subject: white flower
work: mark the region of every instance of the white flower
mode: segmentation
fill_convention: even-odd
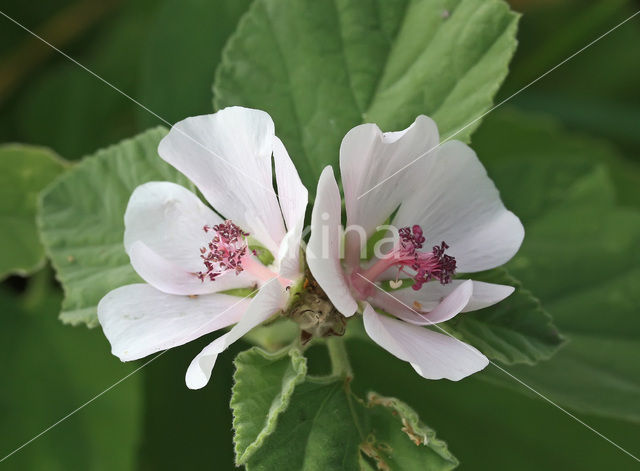
[[[419,374],[425,378],[458,380],[483,368],[488,364],[487,358],[474,348],[456,339],[423,327],[448,320],[461,312],[476,310],[497,303],[513,292],[512,287],[467,280],[450,280],[452,272],[472,273],[502,265],[516,253],[524,237],[524,230],[518,218],[504,207],[495,187],[473,151],[462,142],[448,141],[438,147],[439,137],[435,122],[426,116],[419,116],[411,126],[403,131],[383,133],[373,124],[359,125],[347,133],[340,147],[340,164],[345,201],[347,222],[344,261],[340,257],[341,230],[341,201],[339,191],[331,167],[325,168],[320,178],[312,215],[311,235],[307,251],[307,262],[314,277],[338,310],[348,318],[361,308],[366,331],[375,342],[399,358],[410,363]],[[400,242],[377,260],[361,263],[361,246],[392,216],[392,226],[400,228]],[[381,280],[390,280],[394,286],[399,278],[414,277],[413,287],[386,292],[378,285]],[[376,307],[396,317],[392,318],[376,312]],[[352,228],[361,228],[364,237],[360,237]]]
[[[132,195],[126,210],[124,244],[134,269],[147,283],[124,286],[109,292],[98,304],[98,318],[115,354],[123,361],[135,360],[159,351],[186,343],[208,333],[236,324],[231,330],[211,343],[193,360],[186,374],[186,382],[189,388],[201,388],[208,382],[217,356],[233,342],[283,308],[287,299],[285,288],[300,276],[300,242],[307,199],[307,193],[282,143],[274,134],[274,125],[268,113],[232,106],[214,114],[188,118],[176,124],[161,142],[158,151],[161,157],[188,177],[197,187],[216,212],[204,204],[194,193],[179,185],[167,182],[152,182],[139,186]],[[247,245],[253,240],[276,257],[272,265],[264,266]],[[245,298],[219,293],[232,288],[260,288],[254,298]],[[278,196],[274,192],[272,180],[272,154],[274,162]]]

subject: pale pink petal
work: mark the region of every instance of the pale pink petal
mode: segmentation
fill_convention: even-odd
[[[168,182],[150,182],[137,187],[131,196],[125,214],[124,246],[128,254],[133,242],[140,241],[167,260],[187,271],[199,271],[204,268],[200,254],[200,248],[207,245],[212,236],[203,230],[204,225],[212,226],[221,222],[221,218],[209,208],[192,192],[177,184]]]
[[[181,295],[199,295],[239,288],[250,287],[259,283],[258,279],[246,270],[237,275],[232,271],[225,272],[214,281],[206,280],[202,281],[197,277],[195,272],[189,271],[164,258],[141,241],[135,241],[129,248],[129,255],[131,264],[140,277],[155,288],[168,294]]]
[[[215,294],[193,297],[168,295],[147,284],[134,284],[120,287],[105,295],[98,305],[98,318],[104,332],[112,347],[112,353],[123,361],[129,361],[141,358],[156,352],[184,344],[203,335],[228,326],[237,322],[247,308],[249,301],[234,296]]]
[[[446,297],[463,284],[472,280],[452,280],[449,284],[443,285],[435,281],[424,284],[420,290],[416,291],[409,287],[402,289],[390,291],[391,297],[382,292],[377,291],[375,299],[370,300],[373,304],[393,314],[400,311],[406,311],[408,306],[415,310],[428,312],[434,310]],[[473,294],[461,312],[470,312],[491,306],[501,301],[513,293],[514,288],[510,286],[481,282],[473,280]],[[387,304],[388,309],[378,302],[378,298]]]
[[[283,220],[272,182],[272,164],[271,160],[274,132],[274,125],[269,115],[262,111],[238,107],[230,107],[213,114],[187,118],[174,125],[169,133],[160,143],[158,150],[161,157],[183,173],[193,181],[216,211],[249,232],[274,254],[285,233]]]
[[[456,288],[450,291],[447,295],[434,305],[428,308],[420,304],[416,304],[415,296],[421,294],[409,288],[414,294],[414,298],[412,301],[406,289],[392,292],[387,292],[377,289],[374,295],[371,299],[371,303],[389,313],[401,319],[416,325],[429,325],[447,321],[463,311],[472,297],[474,285],[470,279],[462,283],[458,284]]]
[[[472,149],[458,141],[448,141],[441,145],[436,152],[420,160],[427,164],[421,183],[411,197],[402,204],[393,222],[399,227],[420,224],[427,239],[426,248],[439,244],[444,240],[450,247],[447,253],[456,257],[458,272],[474,272],[492,268],[504,264],[516,253],[524,237],[524,229],[518,218],[504,207],[498,191]],[[416,168],[408,168],[408,172],[416,171]]]
[[[402,360],[409,362],[419,375],[427,379],[440,379],[444,378],[457,381],[486,367],[489,361],[483,354],[473,347],[449,335],[434,332],[424,327],[417,326],[376,313],[372,307],[366,304],[363,314],[365,330],[370,337],[383,348]]]
[[[354,314],[357,308],[357,302],[352,296],[341,265],[340,254],[341,222],[341,202],[339,190],[331,167],[327,166],[323,171],[319,180],[317,193],[312,212],[311,223],[311,234],[306,251],[306,257],[309,268],[314,277],[339,312],[348,317]]]
[[[494,305],[505,299],[512,294],[515,290],[514,286],[503,285],[483,282],[473,280],[473,294],[467,305],[461,312],[469,312],[486,308]],[[462,283],[466,280],[453,280],[458,283]],[[434,292],[438,289],[434,287]],[[428,294],[431,296],[434,294]]]
[[[378,226],[385,223],[394,210],[421,185],[424,177],[422,169],[423,164],[419,159],[408,172],[400,170],[437,145],[439,141],[437,126],[431,119],[425,116],[418,116],[413,124],[403,131],[383,133],[375,124],[364,124],[351,129],[343,139],[340,150],[340,164],[347,219],[347,226],[357,226],[363,228],[367,238],[373,234]],[[361,245],[367,241],[354,231],[347,231],[347,259],[349,266],[355,266],[358,261]]]
[[[284,277],[293,279],[300,275],[300,247],[302,230],[304,225],[305,212],[308,200],[308,192],[302,183],[294,165],[280,139],[274,136],[273,153],[277,185],[280,204],[286,225],[288,231],[282,241],[278,255],[279,272]]]
[[[246,311],[238,323],[227,333],[219,337],[203,349],[193,360],[189,366],[185,378],[187,386],[191,389],[199,389],[205,386],[209,380],[218,355],[252,329],[265,321],[284,307],[287,299],[286,293],[277,280],[273,279],[265,284],[251,301]]]

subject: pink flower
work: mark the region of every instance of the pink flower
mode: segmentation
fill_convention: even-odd
[[[139,186],[131,196],[125,215],[124,245],[134,269],[145,282],[120,287],[107,294],[98,305],[98,318],[115,354],[123,361],[134,360],[190,341],[208,333],[236,324],[232,329],[212,342],[193,360],[186,373],[186,382],[189,388],[201,388],[208,382],[218,354],[251,329],[281,310],[287,301],[286,288],[301,276],[300,257],[300,242],[307,199],[307,193],[281,141],[275,136],[273,123],[268,113],[233,106],[213,114],[188,118],[176,124],[161,142],[158,151],[161,157],[188,177],[197,187],[216,212],[203,203],[196,195],[182,186],[167,182],[152,182]],[[254,298],[244,298],[222,293],[235,288],[247,288],[258,291]],[[271,252],[275,260],[269,266],[263,265],[253,251]],[[278,191],[278,196],[274,191],[272,179],[272,155]]]
[[[458,380],[482,369],[488,364],[488,359],[476,349],[452,337],[424,327],[449,320],[461,312],[476,310],[495,304],[514,292],[512,287],[451,278],[454,272],[473,273],[502,265],[516,253],[524,237],[524,229],[518,218],[503,206],[497,190],[473,151],[461,141],[448,141],[439,146],[439,136],[436,124],[427,116],[419,116],[411,126],[403,131],[383,133],[374,123],[358,126],[347,133],[340,147],[340,164],[346,209],[347,227],[344,242],[341,233],[341,197],[331,166],[325,168],[320,178],[312,215],[311,235],[307,250],[307,262],[314,277],[337,309],[348,317],[361,310],[367,334],[378,344],[399,358],[410,363],[419,374],[425,378]],[[379,226],[389,222],[400,229],[395,244],[377,258],[365,260],[360,256],[363,247]],[[399,285],[399,278],[413,278],[412,286],[388,292],[383,290],[379,283],[389,279],[392,287]],[[340,255],[341,242],[344,248],[344,259]]]

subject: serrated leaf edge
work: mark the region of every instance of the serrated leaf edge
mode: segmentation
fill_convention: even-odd
[[[555,325],[553,321],[553,316],[545,309],[540,300],[504,267],[498,267],[496,270],[502,271],[508,280],[508,285],[515,288],[514,292],[519,292],[528,297],[535,307],[533,308],[544,320],[544,325],[552,331],[556,338],[556,343],[552,345],[546,343],[544,351],[540,351],[535,357],[521,349],[516,347],[500,338],[497,339],[501,341],[510,348],[517,351],[520,356],[519,358],[509,357],[507,353],[482,352],[491,359],[508,365],[515,364],[524,364],[532,366],[541,361],[545,361],[551,358],[566,344],[567,340]],[[472,338],[468,338],[465,334],[464,329],[458,330],[455,319],[451,322],[444,325],[450,330],[452,335],[464,341],[473,345],[475,343]],[[538,350],[526,335],[521,335],[521,340],[525,342],[534,350]],[[489,324],[488,322],[476,321],[471,316],[464,319],[472,325],[475,322],[482,324]],[[507,328],[498,325],[491,328],[507,330]],[[483,349],[476,344],[476,348]],[[470,277],[474,277],[471,273]],[[460,275],[465,278],[466,276]]]
[[[367,399],[364,405],[368,408],[383,407],[390,409],[391,414],[398,416],[402,425],[402,430],[411,441],[417,446],[425,446],[429,445],[432,450],[450,463],[452,470],[459,465],[458,459],[449,451],[447,443],[436,436],[436,432],[421,421],[417,412],[405,403],[397,398],[381,396],[377,393],[370,391],[367,395]],[[360,446],[361,452],[366,453],[362,448],[369,442],[365,442]]]
[[[241,368],[238,361],[243,355],[247,355],[251,353],[257,353],[267,360],[275,361],[283,358],[289,355],[291,362],[291,366],[296,374],[293,378],[283,384],[283,388],[273,401],[266,419],[265,425],[259,433],[253,442],[246,447],[243,452],[239,452],[237,444],[233,447],[236,454],[236,465],[241,465],[246,464],[251,457],[262,445],[268,436],[274,432],[277,425],[279,415],[287,409],[291,398],[297,385],[301,383],[306,379],[307,371],[306,359],[300,351],[296,348],[288,348],[275,353],[269,353],[258,347],[254,347],[239,354],[234,361],[236,368],[233,377],[234,385],[232,389],[231,407],[234,412],[235,410],[234,404],[238,403],[235,395],[236,385],[240,384],[242,380],[240,376]],[[234,431],[237,430],[239,420],[235,413],[233,412],[233,425]]]

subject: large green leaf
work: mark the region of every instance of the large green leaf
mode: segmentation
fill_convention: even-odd
[[[615,186],[610,177],[604,166],[611,158],[600,156],[601,149],[590,140],[580,146],[580,141],[546,125],[536,127],[532,120],[518,121],[512,113],[511,124],[500,118],[480,131],[475,141],[480,155],[498,186],[507,205],[523,218],[527,235],[521,249],[508,266],[510,271],[535,292],[569,341],[554,358],[533,368],[513,367],[510,371],[551,399],[578,410],[636,421],[640,420],[640,339],[639,295],[640,273],[636,262],[640,259],[640,212],[615,206]]]
[[[590,200],[574,205],[569,204],[555,209],[528,226],[528,238],[519,254],[511,264],[513,271],[539,294],[545,305],[555,316],[558,325],[571,341],[554,361],[540,369],[522,372],[526,381],[552,397],[577,409],[640,421],[640,323],[638,319],[640,296],[637,288],[640,283],[640,269],[636,263],[640,258],[640,212],[598,205],[601,192],[594,188],[595,192]],[[554,275],[548,276],[550,265]]]
[[[0,349],[3,359],[0,366],[3,383],[0,393],[0,413],[1,459],[131,373],[136,365],[125,365],[109,354],[109,345],[101,332],[72,329],[61,325],[55,318],[60,305],[60,295],[47,287],[41,287],[41,294],[30,290],[20,298],[6,289],[0,290],[0,308],[2,312],[2,327],[0,331]],[[54,471],[77,469],[97,471],[122,470],[135,470],[137,442],[141,430],[142,390],[142,378],[139,373],[128,378],[9,457],[1,463],[4,469],[44,469]],[[50,284],[50,275],[48,271],[43,281]]]
[[[448,450],[445,443],[437,439],[434,432],[423,424],[413,410],[399,400],[370,393],[365,403],[351,393],[348,381],[334,377],[306,377],[306,360],[296,351],[267,354],[254,347],[238,356],[236,364],[235,384],[231,403],[234,410],[234,421],[237,464],[246,464],[247,470],[353,470],[376,463],[379,469],[398,470],[449,470],[457,466],[457,461]]]
[[[44,251],[40,242],[35,219],[38,193],[49,183],[64,170],[66,163],[49,149],[18,144],[0,145],[0,221],[2,228],[0,235],[0,279],[11,273],[26,275],[41,266],[44,260]]]
[[[511,107],[490,114],[484,124],[474,136],[473,146],[497,183],[503,195],[516,210],[518,215],[525,223],[543,212],[547,206],[558,204],[565,198],[564,189],[581,176],[591,173],[596,164],[606,165],[615,185],[615,193],[622,204],[640,207],[640,164],[628,161],[608,142],[581,134],[569,133],[548,115],[525,114]]]
[[[308,381],[298,386],[295,391],[288,409],[278,417],[278,427],[251,456],[246,466],[248,471],[279,470],[277,471],[347,470],[357,469],[359,458],[359,444],[362,439],[359,435],[350,408],[349,399],[340,380],[322,381]]]
[[[217,72],[214,87],[214,103],[217,109],[230,105],[242,105],[266,110],[274,117],[278,134],[284,141],[308,188],[315,189],[317,176],[325,165],[338,163],[339,142],[350,128],[363,122],[376,122],[385,130],[404,129],[421,113],[433,116],[443,137],[453,134],[467,125],[491,106],[493,97],[507,72],[507,66],[516,46],[515,36],[518,16],[501,0],[305,0],[256,0],[242,20],[236,32],[230,39]],[[478,122],[462,130],[456,137],[466,141]]]
[[[240,16],[249,8],[250,0],[165,0],[154,17],[143,49],[139,85],[139,100],[164,119],[172,123],[187,117],[211,112],[211,80],[221,56],[221,51],[228,37],[235,29]],[[157,124],[157,118],[140,108],[138,121],[148,126]]]
[[[53,183],[42,195],[38,218],[44,244],[65,291],[61,317],[63,322],[72,324],[85,323],[90,326],[97,325],[96,306],[102,296],[115,287],[141,281],[130,265],[123,246],[124,214],[130,195],[137,186],[148,181],[160,180],[173,181],[189,186],[189,182],[171,167],[162,161],[157,154],[157,145],[167,130],[156,128],[113,146],[99,151],[94,155],[87,158]]]
[[[475,471],[513,470],[526,471],[579,469],[583,471],[600,471],[604,469],[633,469],[634,460],[570,417],[546,402],[533,399],[520,393],[479,380],[481,373],[457,382],[426,380],[417,375],[410,365],[400,361],[375,344],[357,339],[349,339],[348,348],[355,376],[352,386],[356,394],[363,394],[369,389],[374,389],[382,394],[393,395],[412,406],[421,417],[428,417],[429,424],[447,439],[461,463],[460,469],[471,469]],[[581,414],[580,418],[636,456],[640,453],[637,440],[640,429],[639,425],[598,417],[587,417]],[[513,383],[515,388],[525,389],[489,364],[487,371],[493,370]],[[545,364],[552,364],[561,352],[551,360],[526,369],[535,370]],[[321,358],[309,358],[310,363]]]
[[[516,287],[516,291],[504,301],[494,306],[470,313],[458,315],[446,324],[451,327],[453,332],[476,347],[491,359],[507,364],[521,363],[533,364],[551,357],[563,343],[563,338],[553,324],[551,317],[542,307],[537,299],[503,268],[499,268],[490,271],[469,275],[474,280],[507,285]]]

